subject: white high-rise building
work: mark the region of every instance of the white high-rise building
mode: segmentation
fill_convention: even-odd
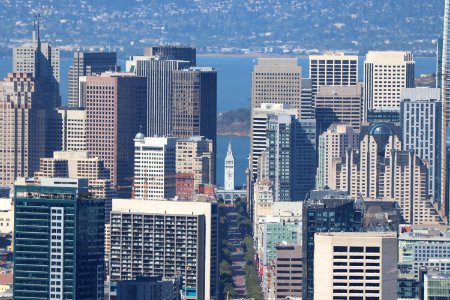
[[[402,94],[402,101],[400,105],[400,118],[402,130],[402,146],[403,150],[415,150],[416,154],[428,165],[428,187],[429,193],[436,201],[440,201],[440,190],[441,182],[440,178],[441,172],[441,150],[442,110],[441,93],[440,89],[434,88],[405,88]]]
[[[225,169],[224,186],[224,190],[227,191],[234,191],[235,189],[235,170],[234,159],[232,151],[231,143],[229,143],[228,148],[227,154],[225,160]]]
[[[348,86],[355,85],[358,81],[358,55],[346,55],[342,52],[329,52],[322,55],[309,55],[309,72],[312,83],[312,91],[314,95],[317,93],[319,86]]]
[[[415,63],[411,52],[401,51],[369,51],[366,56],[364,79],[364,91],[365,95],[364,99],[363,116],[363,120],[367,120],[367,113],[369,109],[399,109],[400,105],[402,89],[406,88],[410,88],[414,87],[414,69]]]
[[[172,137],[144,137],[144,133],[138,133],[134,140],[135,146],[134,175],[133,194],[136,199],[153,200],[159,200],[176,197],[176,143],[177,139]]]
[[[258,166],[258,159],[262,153],[266,149],[267,143],[267,126],[270,115],[294,115],[298,119],[298,109],[292,108],[291,109],[289,105],[280,103],[276,104],[270,103],[262,103],[260,107],[253,109],[252,116],[251,148],[250,153],[250,159],[253,175],[256,175]]]
[[[180,201],[149,201],[130,199],[114,199],[111,217],[111,230],[110,239],[111,255],[109,273],[112,286],[122,280],[134,280],[138,276],[150,276],[154,275],[171,277],[178,276],[183,277],[182,299],[191,300],[217,300],[219,290],[219,243],[218,236],[219,220],[217,202],[201,201],[186,202]]]
[[[333,299],[360,299],[364,300],[379,299],[397,299],[397,240],[396,233],[378,232],[332,232],[328,233],[316,233],[314,240],[314,300]]]

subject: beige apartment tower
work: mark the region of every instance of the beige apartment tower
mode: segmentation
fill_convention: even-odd
[[[335,189],[335,175],[332,171],[333,167],[333,160],[344,156],[348,148],[359,148],[359,131],[354,130],[352,126],[344,123],[340,123],[336,124],[333,124],[323,133],[319,136],[318,143],[318,165],[316,177],[316,190],[322,190],[328,188]]]
[[[414,87],[414,71],[415,63],[411,52],[399,51],[369,51],[366,56],[364,68],[364,105],[363,110],[364,116],[364,120],[367,120],[367,111],[374,109],[399,109],[403,88],[410,88]]]
[[[254,110],[261,107],[262,103],[285,104],[289,105],[290,107],[299,111],[301,107],[301,93],[302,71],[301,67],[298,63],[297,58],[259,58],[258,63],[254,67],[252,75],[252,110]]]
[[[393,300],[397,299],[397,238],[395,233],[379,232],[341,232],[337,233],[316,233],[314,239],[314,300],[335,299],[357,299],[370,300],[374,299]]]

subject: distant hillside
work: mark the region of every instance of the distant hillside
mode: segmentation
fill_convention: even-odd
[[[217,117],[217,135],[234,136],[249,136],[251,122],[250,117],[251,113],[249,108],[240,108],[240,109],[219,113]]]
[[[141,53],[144,46],[168,43],[181,43],[197,47],[199,53],[241,53],[254,52],[302,54],[308,49],[320,51],[330,49],[357,50],[363,53],[370,49],[410,49],[420,56],[434,51],[432,40],[442,35],[443,26],[444,0],[425,1],[421,0],[292,0],[159,0],[66,0],[62,1],[48,0],[2,0],[0,4],[0,49],[10,56],[9,45],[19,43],[31,36],[33,16],[38,12],[41,16],[44,39],[68,50],[79,48],[111,48],[127,54]]]

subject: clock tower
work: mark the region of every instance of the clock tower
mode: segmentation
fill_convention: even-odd
[[[225,160],[225,165],[224,190],[227,191],[231,191],[235,190],[235,174],[234,159],[232,151],[231,143],[229,143],[228,148],[227,154]]]

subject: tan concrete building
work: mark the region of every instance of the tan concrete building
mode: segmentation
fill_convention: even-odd
[[[195,136],[188,139],[178,140],[176,143],[176,182],[177,187],[176,196],[184,198],[192,198],[194,194],[198,191],[198,187],[203,184],[213,184],[215,181],[215,158],[213,148],[213,141],[201,136]],[[193,184],[183,185],[179,184],[182,182],[186,183],[186,178],[188,178]]]
[[[397,242],[396,233],[376,232],[341,232],[337,233],[315,233],[314,262],[314,300],[331,299],[361,299],[365,300],[374,299],[393,300],[397,299]]]
[[[296,245],[290,245],[280,244],[275,246],[276,252],[276,257],[273,268],[274,294],[274,299],[301,299],[302,295],[303,276],[302,275],[302,246],[298,244]]]
[[[110,179],[120,195],[129,196],[131,192],[134,160],[134,148],[133,139],[141,126],[146,126],[147,96],[147,86],[145,77],[138,77],[130,73],[115,73],[107,72],[97,76],[86,76],[86,126],[87,150],[93,157],[97,157],[103,161],[106,168],[110,169]]]
[[[318,132],[324,132],[331,124],[340,122],[352,125],[354,129],[359,130],[362,119],[362,110],[363,98],[362,83],[358,83],[351,86],[319,86],[318,91],[315,97],[315,117],[317,121],[317,125],[319,129]]]
[[[39,86],[33,77],[31,73],[9,73],[0,84],[0,166],[0,186],[12,187],[15,180],[19,177],[31,177],[39,168],[39,159],[45,156],[46,150],[46,135],[48,126],[44,100],[41,95]]]
[[[339,123],[337,124],[333,124],[323,133],[319,136],[318,149],[318,165],[316,177],[316,189],[321,190],[325,189],[327,187],[331,189],[335,189],[335,174],[332,172],[333,160],[344,156],[348,148],[359,148],[359,131],[354,130],[352,126],[344,123]]]
[[[260,108],[262,103],[285,104],[289,105],[292,109],[300,110],[301,106],[301,92],[302,70],[298,62],[297,58],[259,58],[257,63],[254,67],[252,75],[252,110]]]
[[[401,151],[400,127],[392,123],[376,123],[363,126],[360,135],[360,144],[359,149],[348,149],[343,157],[333,160],[333,166],[332,173],[336,174],[332,186],[339,190],[346,191],[353,197],[360,197],[374,199],[394,200],[399,202],[405,221],[411,224],[440,223],[441,220],[434,207],[429,194],[427,181],[428,173],[427,165],[412,151]]]
[[[347,55],[342,52],[328,52],[321,55],[309,55],[309,72],[312,83],[312,88],[313,94],[316,94],[320,86],[350,86],[355,85],[358,81],[358,55]]]
[[[14,230],[14,206],[13,199],[9,198],[0,198],[0,233],[12,233]]]
[[[414,71],[415,63],[411,52],[403,51],[370,51],[366,54],[364,77],[364,106],[363,110],[364,114],[364,120],[367,120],[366,115],[368,109],[399,109],[400,105],[402,90],[405,88],[410,88],[414,87]]]
[[[60,114],[61,124],[62,145],[61,150],[64,151],[86,151],[86,111],[81,108],[58,108],[58,113]]]

